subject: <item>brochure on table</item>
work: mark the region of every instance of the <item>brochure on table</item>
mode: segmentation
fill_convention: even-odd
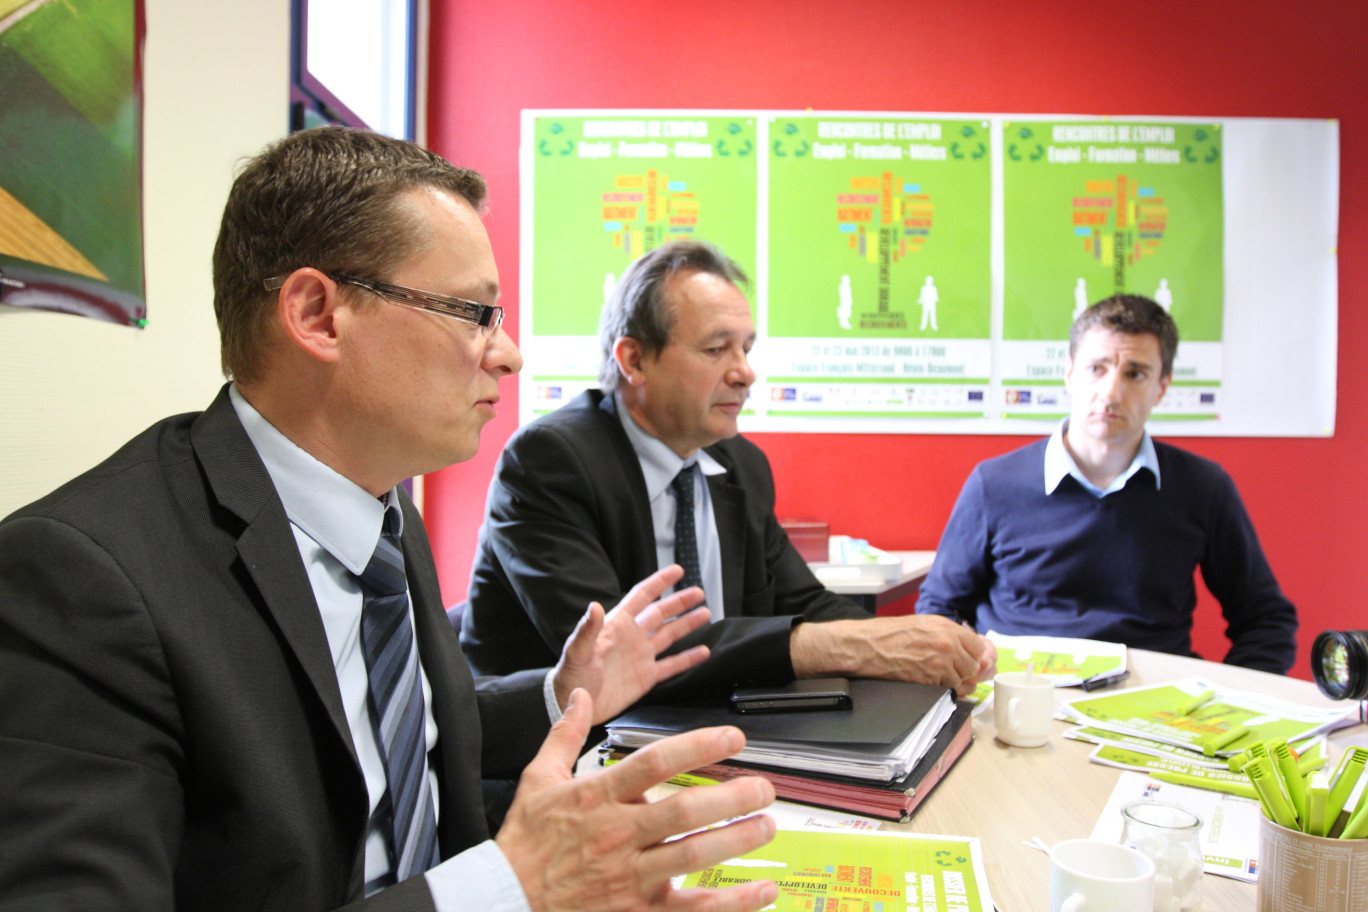
[[[1126,645],[1087,639],[1045,636],[1010,636],[990,630],[987,635],[995,644],[998,653],[996,669],[998,673],[1030,671],[1051,678],[1057,687],[1077,686],[1089,679],[1101,680],[1121,674],[1127,669],[1127,650]]]
[[[1104,744],[1094,749],[1089,758],[1091,762],[1143,773],[1163,782],[1227,793],[1257,801],[1257,793],[1245,773],[1193,764],[1179,760],[1166,759],[1116,745]]]
[[[1212,791],[1159,781],[1142,773],[1124,772],[1120,777],[1091,834],[1092,839],[1120,843],[1123,829],[1122,806],[1133,800],[1151,799],[1180,805],[1196,814],[1202,821],[1200,838],[1204,860],[1204,872],[1251,882],[1257,881],[1260,820],[1262,813],[1258,801]]]
[[[782,912],[809,912],[814,909],[881,909],[885,912],[993,912],[994,908],[978,838],[904,833],[874,833],[820,829],[816,830],[779,830],[771,843],[752,852],[675,880],[680,888],[720,888],[766,878],[779,885],[779,896],[772,908]]]
[[[1189,768],[1208,768],[1229,771],[1228,761],[1224,758],[1209,757],[1188,749],[1110,730],[1085,726],[1065,731],[1063,736],[1068,739],[1123,749]],[[1290,743],[1299,758],[1306,756],[1326,756],[1327,738],[1322,735],[1303,742]],[[1248,783],[1247,777],[1241,776],[1242,781]],[[1094,751],[1093,756],[1095,760],[1099,752]]]
[[[986,635],[994,644],[997,650],[996,673],[1029,672],[1052,678],[1056,687],[1078,686],[1088,679],[1103,680],[1122,674],[1127,670],[1127,650],[1125,645],[1087,639],[1049,636],[1011,636],[990,630]],[[982,710],[989,705],[994,683],[990,680],[979,684],[969,699]]]
[[[1057,716],[1064,720],[1174,745],[1200,754],[1206,741],[1242,727],[1246,732],[1215,752],[1217,756],[1233,756],[1257,741],[1276,739],[1298,741],[1357,722],[1354,709],[1322,709],[1223,686],[1198,678],[1191,678],[1165,684],[1133,688],[1101,695],[1080,697],[1062,705]],[[1184,715],[1182,705],[1212,690],[1211,699]]]

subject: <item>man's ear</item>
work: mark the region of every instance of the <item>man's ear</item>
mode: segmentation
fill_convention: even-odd
[[[632,386],[640,386],[645,380],[643,369],[644,352],[639,340],[629,337],[620,337],[614,345],[613,356],[622,377]]]
[[[288,275],[279,291],[278,316],[283,333],[290,342],[314,359],[325,362],[335,362],[339,356],[336,312],[341,304],[338,284],[318,270],[306,266]]]

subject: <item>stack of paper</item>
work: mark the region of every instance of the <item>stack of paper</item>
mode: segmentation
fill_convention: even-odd
[[[969,746],[973,737],[970,703],[961,701],[920,761],[905,777],[887,782],[873,782],[855,778],[794,771],[732,760],[712,764],[670,779],[671,783],[679,785],[706,785],[746,776],[760,776],[771,782],[779,799],[905,822],[910,818]],[[608,764],[623,759],[627,752],[606,746],[601,753],[601,762]]]
[[[886,783],[906,776],[920,760],[954,710],[953,692],[945,688],[905,682],[859,679],[851,681],[853,708],[847,711],[793,712],[742,715],[718,705],[653,705],[637,707],[607,725],[610,745],[636,749],[676,733],[724,723],[741,728],[747,738],[747,747],[734,758],[743,762]]]

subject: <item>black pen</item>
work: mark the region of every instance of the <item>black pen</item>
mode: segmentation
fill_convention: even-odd
[[[1081,689],[1085,691],[1090,691],[1110,686],[1121,682],[1129,678],[1130,672],[1127,670],[1120,673],[1109,677],[1105,677],[1101,675],[1088,678],[1081,682]]]

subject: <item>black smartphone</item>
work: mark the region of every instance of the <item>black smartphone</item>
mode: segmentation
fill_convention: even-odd
[[[765,686],[737,686],[731,697],[732,708],[737,712],[750,713],[835,710],[850,710],[853,705],[848,679],[841,677],[797,680],[783,687]]]

